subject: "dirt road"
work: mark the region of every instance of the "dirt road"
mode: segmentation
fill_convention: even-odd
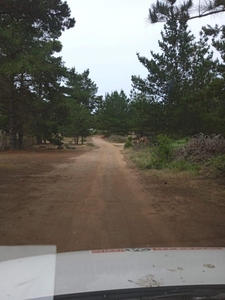
[[[19,169],[17,164],[17,172],[7,173],[6,169],[1,181],[0,220],[0,244],[12,245],[31,244],[52,244],[57,245],[57,252],[109,248],[159,246],[225,246],[224,218],[225,212],[224,205],[217,206],[213,203],[205,203],[204,199],[197,202],[192,191],[175,190],[167,185],[152,180],[147,182],[141,176],[137,170],[128,168],[121,152],[123,146],[119,144],[111,144],[98,137],[93,137],[93,142],[98,148],[75,156],[72,151],[61,155],[59,163],[57,155],[53,161],[55,167],[48,168],[50,156],[41,160],[27,172],[24,168]],[[27,161],[32,161],[32,156],[27,157]]]

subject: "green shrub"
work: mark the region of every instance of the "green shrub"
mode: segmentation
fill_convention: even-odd
[[[209,165],[221,173],[225,175],[225,154],[221,155],[219,155],[214,157],[209,160]]]
[[[127,140],[124,145],[124,149],[127,148],[131,147],[132,145],[132,138],[133,137],[129,136],[128,135]]]
[[[151,147],[146,147],[143,149],[139,149],[139,151],[134,152],[132,156],[131,154],[131,159],[136,163],[139,168],[146,169],[160,169],[167,168],[169,163],[172,159],[173,154],[172,139],[165,135],[158,135],[156,139],[156,145]]]
[[[149,147],[149,146],[142,149],[138,149],[138,151],[133,151],[131,155],[131,159],[136,163],[139,168],[146,169],[170,169],[176,171],[190,171],[197,172],[201,168],[196,164],[185,161],[184,159],[180,160],[173,160],[174,148],[174,144],[173,140],[169,137],[165,135],[159,135],[156,139],[156,145]],[[182,144],[186,143],[186,139],[181,142],[178,141],[178,144],[182,145]]]
[[[172,147],[173,140],[169,137],[167,135],[159,134],[156,139],[157,145],[154,150],[154,154],[156,159],[160,162],[168,162],[172,160],[173,152],[173,145]]]
[[[189,140],[189,138],[183,138],[185,139],[175,140],[173,141],[172,144],[173,149],[176,150],[185,146]]]
[[[173,143],[172,139],[167,136],[168,135],[161,135],[163,134],[156,136],[156,146],[152,147],[151,152],[150,160],[149,160],[147,165],[146,163],[146,168],[150,169],[151,168],[158,169],[162,169],[167,167],[168,163],[172,160],[173,156],[173,148],[172,143]]]
[[[132,145],[132,144],[129,140],[127,141],[126,141],[124,145],[124,149],[127,148],[131,147]]]

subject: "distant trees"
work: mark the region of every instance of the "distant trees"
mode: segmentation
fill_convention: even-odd
[[[111,93],[107,93],[104,100],[100,102],[96,114],[97,119],[98,129],[106,130],[110,134],[114,134],[123,135],[128,133],[130,128],[129,119],[130,119],[129,108],[129,100],[123,90],[119,91],[121,92],[115,91]]]
[[[93,82],[90,78],[90,73],[89,69],[85,70],[84,72],[80,74],[76,72],[75,68],[71,68],[73,69],[68,70],[68,74],[67,76],[65,92],[70,96],[68,97],[75,99],[78,103],[83,105],[92,112],[96,107],[96,100],[98,88],[95,82]]]
[[[132,75],[132,89],[129,98],[123,90],[108,93],[103,97],[97,95],[98,89],[96,84],[90,77],[89,68],[78,74],[75,68],[67,69],[61,58],[54,55],[61,51],[62,46],[58,39],[64,30],[72,28],[75,24],[75,20],[71,16],[70,10],[67,3],[61,0],[1,0],[0,13],[0,130],[6,131],[10,137],[10,149],[22,148],[25,135],[35,136],[38,143],[48,139],[60,143],[61,135],[72,136],[76,139],[87,136],[91,127],[105,130],[110,134],[119,134],[124,135],[131,131],[144,135],[163,133],[168,133],[176,135],[190,135],[200,132],[225,134],[225,26],[205,26],[201,31],[199,41],[195,38],[188,28],[187,23],[190,19],[220,12],[224,12],[225,6],[224,0],[216,0],[204,2],[205,9],[199,1],[199,9],[196,15],[190,15],[194,5],[191,0],[185,1],[178,5],[175,0],[164,2],[157,1],[149,11],[149,18],[152,23],[161,21],[165,22],[159,43],[160,53],[150,51],[151,57],[147,58],[137,54],[138,60],[148,71],[147,78]],[[221,55],[218,59],[214,59],[211,46]]]
[[[91,80],[89,76],[90,72],[87,70],[80,74],[76,72],[75,68],[71,68],[73,69],[68,70],[68,74],[65,89],[66,105],[69,112],[69,116],[64,124],[61,129],[65,136],[72,136],[78,142],[79,135],[81,137],[83,143],[83,137],[88,136],[92,127],[93,127],[94,117],[93,113],[96,108],[98,100],[97,92],[98,90],[97,86],[94,81]]]
[[[151,135],[160,132],[165,128],[164,123],[164,117],[162,111],[162,103],[155,101],[150,97],[146,97],[145,93],[131,93],[130,112],[130,120],[129,118],[130,130],[135,132],[141,136]]]
[[[225,26],[213,28],[209,26],[203,28],[198,41],[188,28],[187,22],[192,19],[225,12],[225,0],[218,0],[199,2],[197,9],[192,0],[185,1],[178,3],[174,0],[163,2],[157,0],[149,10],[149,19],[151,23],[165,22],[160,41],[158,41],[160,53],[150,51],[151,57],[147,58],[137,54],[139,62],[147,69],[148,73],[146,78],[134,75],[132,77],[132,88],[128,102],[117,91],[107,95],[100,104],[97,111],[98,126],[102,129],[107,129],[109,133],[124,134],[131,130],[142,135],[146,135],[162,133],[168,133],[172,135],[183,136],[191,135],[201,132],[208,134],[215,133],[225,134],[225,104],[224,100],[225,82]],[[220,59],[214,59],[211,45],[221,54]]]

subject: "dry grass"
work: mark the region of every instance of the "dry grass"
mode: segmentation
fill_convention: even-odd
[[[206,178],[200,175],[195,174],[186,171],[182,172],[175,172],[172,170],[148,170],[144,172],[145,176],[149,178],[153,178],[161,181],[171,186],[175,186],[181,189],[187,189],[193,192],[193,194],[196,194],[203,200],[207,203],[209,202],[218,205],[225,206],[225,186],[219,181],[215,178]]]
[[[169,188],[176,190],[184,190],[188,191],[198,198],[202,200],[206,203],[212,203],[216,205],[225,206],[225,187],[224,183],[220,178],[213,176],[206,176],[205,172],[194,172],[189,170],[187,171],[179,171],[171,169],[146,169],[138,171],[141,172],[147,182],[154,182],[163,184]],[[132,149],[127,149],[122,151],[123,152],[128,162],[128,165],[133,168],[137,168],[137,162],[131,158],[132,153],[133,153]],[[141,160],[141,150],[138,154]]]
[[[118,143],[125,143],[127,140],[127,138],[123,136],[117,135],[112,135],[107,139],[109,142]]]
[[[182,171],[178,172],[173,170],[167,169],[157,170],[153,169],[151,170],[147,170],[146,169],[145,174],[150,177],[154,177],[162,180],[166,182],[168,181],[179,182],[187,182],[193,180],[193,178],[196,178],[196,174],[192,172],[188,171]]]

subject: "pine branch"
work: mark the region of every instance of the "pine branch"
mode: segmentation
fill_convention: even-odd
[[[196,18],[200,18],[208,16],[214,14],[225,12],[225,8],[223,8],[223,9],[215,11],[212,11],[207,13],[203,13],[203,14],[190,17],[189,16],[189,20],[196,19]]]

